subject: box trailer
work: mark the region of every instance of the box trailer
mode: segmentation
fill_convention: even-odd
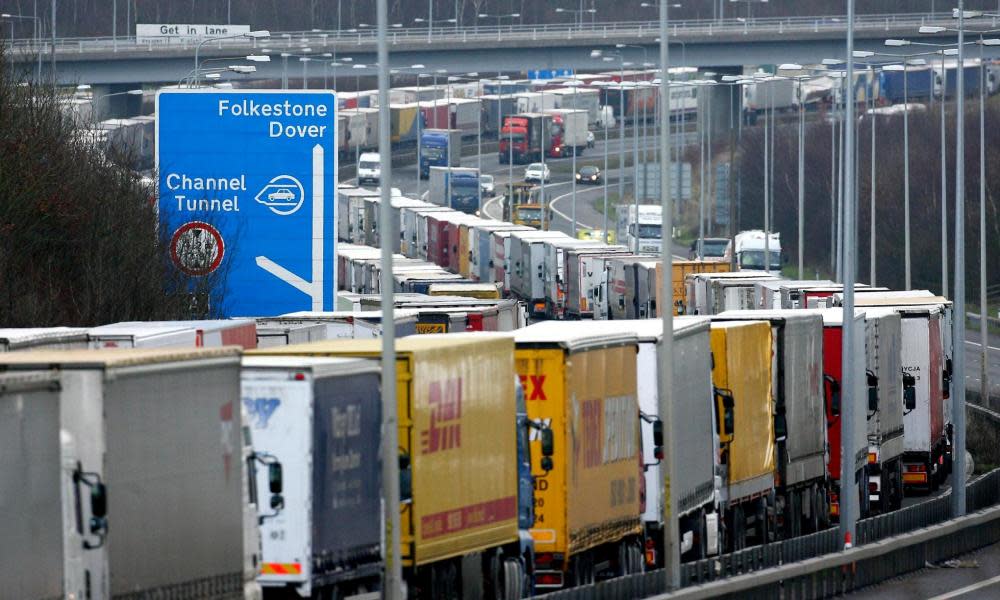
[[[88,347],[92,349],[119,348],[152,348],[177,347],[196,348],[197,334],[196,329],[183,325],[177,325],[165,322],[151,324],[136,322],[126,322],[95,327],[88,330]]]
[[[379,588],[383,567],[381,552],[381,484],[379,455],[381,434],[380,372],[376,361],[289,356],[245,356],[241,380],[243,404],[253,436],[254,451],[276,458],[283,465],[284,507],[279,515],[270,518],[271,508],[260,507],[262,551],[259,581],[265,589],[292,589],[304,598],[318,592],[342,597]],[[258,488],[268,489],[267,472],[258,473]]]
[[[842,309],[823,309],[807,311],[822,315],[824,323],[824,384],[828,400],[826,406],[829,452],[828,471],[831,482],[829,498],[831,519],[839,519],[840,514],[841,492],[845,485],[856,485],[859,504],[853,514],[866,516],[870,510],[866,472],[868,460],[867,420],[866,413],[867,385],[865,351],[865,332],[864,311],[856,310],[854,316],[845,324]],[[844,387],[843,340],[845,327],[852,327],[854,344],[852,361],[854,388],[849,396]],[[853,423],[843,422],[840,397],[853,397],[856,402],[865,402],[853,409]],[[842,481],[842,462],[853,463],[854,481]],[[843,430],[848,427],[852,428],[854,445],[850,448],[843,448]]]
[[[84,483],[79,492],[91,496],[90,509],[76,517],[88,543],[106,548],[108,577],[99,595],[110,597],[196,596],[209,598],[260,597],[254,571],[259,559],[255,498],[248,493],[249,452],[241,434],[240,359],[236,347],[213,349],[127,349],[50,351],[0,354],[0,371],[51,371],[57,375],[59,400],[65,419],[82,428],[79,438],[64,439],[65,445],[79,451],[90,447],[95,457],[81,460],[81,471],[73,478]],[[83,515],[95,516],[93,499],[99,483],[106,487],[106,519],[83,521]]]
[[[565,254],[565,318],[589,318],[598,319],[607,318],[607,273],[606,264],[608,259],[629,254],[626,248],[619,246],[569,248]]]
[[[257,348],[263,348],[304,343],[326,339],[326,327],[322,324],[277,324],[267,323],[266,319],[259,319],[257,330]]]
[[[673,391],[670,397],[673,408],[673,425],[664,439],[674,452],[674,463],[678,469],[670,489],[676,496],[676,508],[679,520],[678,542],[683,559],[699,559],[720,552],[719,510],[716,480],[718,461],[718,444],[712,400],[710,321],[703,317],[680,317],[673,320]],[[657,349],[662,341],[662,322],[657,319],[596,321],[585,326],[591,334],[614,334],[624,331],[636,333],[639,343],[636,365],[639,407],[641,414],[643,461],[645,465],[645,508],[643,512],[647,568],[663,567],[662,533],[664,509],[659,460],[656,455],[654,432],[659,416]]]
[[[380,338],[382,334],[381,312],[373,310],[361,310],[357,311],[331,311],[327,312],[309,311],[299,311],[273,317],[262,317],[257,320],[262,327],[284,327],[308,325],[321,325],[323,329],[321,340],[344,339],[361,339]],[[395,332],[397,338],[416,333],[417,314],[413,311],[405,310],[398,310],[394,312]]]
[[[59,374],[41,372],[0,374],[0,491],[0,506],[8,522],[4,527],[5,554],[0,564],[4,595],[14,598],[104,598],[108,596],[108,548],[101,537],[107,534],[105,476],[103,461],[104,441],[100,433],[100,417],[81,402],[61,402]]]
[[[884,512],[901,508],[903,499],[902,460],[904,448],[902,345],[902,325],[900,315],[890,308],[865,308],[865,326],[866,366],[868,378],[867,419],[869,499],[872,507]]]
[[[672,264],[673,268],[672,279],[672,297],[671,302],[675,316],[688,314],[686,303],[687,295],[685,282],[688,274],[730,272],[730,263],[722,261],[699,261],[695,260],[685,261],[674,260]],[[662,269],[662,263],[658,263],[656,270],[656,316],[660,316],[662,312],[662,307],[666,305],[665,301],[661,298],[663,286],[662,281],[663,274]]]
[[[771,327],[771,366],[775,429],[784,434],[776,437],[776,498],[782,510],[782,537],[787,539],[823,529],[830,522],[825,509],[828,484],[826,461],[827,443],[827,425],[823,377],[823,318],[819,315],[793,311],[743,310],[724,312],[712,318],[713,322],[758,320],[768,322]]]
[[[6,352],[26,350],[61,349],[80,349],[87,348],[88,344],[87,328],[69,327],[46,327],[44,328],[0,328],[0,352]]]
[[[508,587],[507,597],[519,598],[525,578],[533,576],[533,544],[519,529],[519,509],[528,509],[536,500],[519,486],[518,463],[530,457],[518,454],[513,340],[508,335],[451,335],[414,336],[398,340],[396,344],[399,428],[399,453],[401,460],[401,518],[402,566],[411,596],[437,598],[464,588],[474,598]],[[382,347],[377,340],[338,340],[267,350],[278,355],[378,358]]]
[[[553,589],[593,582],[597,576],[638,573],[643,567],[641,488],[644,482],[636,380],[637,337],[624,331],[614,334],[594,335],[572,322],[551,321],[534,324],[515,333],[517,373],[525,387],[529,417],[550,425],[555,443],[554,467],[549,473],[536,472],[536,519],[531,533],[535,541],[536,589]]]
[[[544,276],[545,243],[547,240],[570,239],[564,233],[556,231],[536,231],[515,232],[511,235],[510,254],[510,266],[512,270],[510,284],[510,292],[527,303],[529,311],[535,315],[545,314],[545,299]]]
[[[150,347],[154,340],[156,346],[176,344],[161,344],[169,335],[160,336],[159,329],[186,328],[194,331],[193,347],[206,347],[239,346],[245,349],[254,349],[257,343],[256,324],[253,319],[221,319],[219,320],[145,321],[123,322],[91,330],[91,340],[103,347],[120,347],[122,342],[115,337],[128,337],[131,333],[134,347]],[[187,345],[186,340],[191,338],[185,335],[185,343],[176,345]],[[102,330],[98,333],[93,333],[98,329]]]
[[[560,319],[564,317],[566,305],[567,284],[566,263],[567,253],[574,250],[587,249],[597,250],[602,249],[613,250],[614,248],[595,240],[581,240],[573,238],[552,240],[544,245],[543,268],[545,311],[547,317]],[[623,247],[618,248],[624,252]]]
[[[772,336],[770,324],[765,321],[722,321],[711,324],[712,374],[722,477],[720,493],[726,533],[725,547],[727,551],[741,550],[750,543],[763,544],[773,539],[775,518],[773,513],[777,450],[775,440],[771,361]]]

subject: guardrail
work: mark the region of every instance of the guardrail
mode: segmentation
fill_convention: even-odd
[[[587,39],[608,39],[616,42],[623,38],[644,39],[651,44],[658,34],[658,23],[654,21],[624,21],[587,24],[557,24],[482,26],[477,27],[393,28],[388,35],[392,45],[421,43],[438,44],[507,41],[531,41]],[[819,16],[815,17],[794,17],[711,20],[688,20],[671,22],[671,35],[682,39],[720,35],[774,33],[784,34],[837,32],[846,30],[846,18],[842,16]],[[270,40],[244,39],[216,40],[205,47],[238,49],[269,47],[278,48],[317,47],[338,49],[374,45],[376,32],[370,28],[361,30],[272,32]],[[160,50],[192,51],[199,43],[188,40],[173,43],[139,42],[134,36],[59,38],[54,42],[58,53],[134,52]],[[855,19],[855,31],[914,29],[925,24],[939,21],[951,24],[950,14],[934,13],[861,15]],[[21,53],[50,52],[52,45],[50,40],[14,39],[14,49]],[[993,26],[999,24],[994,17]]]
[[[750,548],[718,557],[682,564],[680,577],[682,588],[708,588],[714,583],[730,582],[739,578],[735,589],[718,589],[703,596],[680,593],[678,597],[722,598],[729,594],[739,598],[776,598],[785,590],[785,597],[809,598],[866,585],[925,566],[924,557],[916,562],[902,558],[884,566],[873,561],[868,569],[845,578],[835,572],[839,565],[824,567],[823,558],[839,557],[852,551],[843,551],[838,529],[833,528],[815,534]],[[947,493],[903,509],[858,521],[856,530],[858,545],[854,550],[872,548],[889,540],[949,522],[951,494]],[[609,597],[646,597],[666,592],[663,569],[648,572],[539,596],[546,600],[586,600]],[[989,543],[1000,540],[1000,507],[994,507],[1000,500],[1000,469],[995,469],[967,483],[966,507],[970,514],[988,507],[995,512]],[[816,569],[761,583],[760,589],[755,589],[755,574],[793,564],[802,564],[813,560]],[[970,536],[969,540],[950,539],[926,553],[936,557],[949,556],[981,546],[968,545],[981,538]],[[788,597],[788,589],[796,589],[800,593]]]

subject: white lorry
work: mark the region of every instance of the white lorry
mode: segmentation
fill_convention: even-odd
[[[369,360],[288,356],[250,356],[243,358],[242,387],[243,404],[253,436],[254,450],[281,463],[288,483],[284,490],[284,510],[272,517],[271,507],[260,507],[262,552],[259,581],[266,590],[296,592],[300,597],[346,597],[378,589],[382,572],[381,543],[381,494],[379,458],[381,415],[378,399],[380,380],[378,362]],[[257,477],[257,487],[266,488],[270,483],[262,470]]]
[[[618,223],[617,240],[626,242],[626,246],[631,252],[659,255],[662,241],[662,207],[658,205],[638,205],[630,204],[626,206],[620,206],[618,210]]]
[[[783,262],[782,250],[779,233],[772,232],[766,235],[764,231],[758,230],[747,230],[737,234],[734,241],[737,267],[742,270],[753,270],[776,271],[780,273]],[[728,262],[732,257],[728,251],[725,258]],[[768,260],[764,260],[766,255]]]
[[[239,352],[233,348],[191,350],[185,349],[15,352],[0,355],[0,371],[53,371],[52,396],[44,398],[49,411],[58,411],[58,421],[50,421],[47,432],[30,440],[48,455],[46,486],[55,486],[52,470],[57,464],[61,472],[60,492],[42,491],[53,520],[39,520],[38,507],[30,507],[31,536],[37,538],[39,524],[51,523],[54,531],[46,535],[64,537],[47,563],[67,552],[77,555],[82,545],[82,563],[64,563],[63,569],[84,569],[80,582],[90,578],[90,593],[77,598],[144,597],[259,598],[262,593],[255,577],[260,554],[256,520],[255,493],[248,488],[252,457],[242,431]],[[22,569],[4,584],[36,571],[59,586],[59,578],[37,564]],[[4,463],[18,469],[43,468],[32,450],[30,460],[13,463],[4,448]],[[280,507],[281,467],[271,470],[273,504]],[[2,428],[19,420],[1,418],[0,445],[11,439]],[[63,593],[16,594],[12,597],[54,597]],[[0,559],[0,573],[9,562]]]

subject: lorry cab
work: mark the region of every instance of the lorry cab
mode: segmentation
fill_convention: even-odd
[[[643,253],[660,254],[662,239],[662,207],[658,205],[629,205],[625,207],[620,207],[618,223],[618,239],[624,240],[630,251],[637,253]]]
[[[726,252],[725,259],[729,260],[735,251],[737,265],[740,270],[751,270],[780,271],[784,261],[780,240],[780,234],[772,232],[765,236],[765,232],[758,230],[751,230],[741,232],[735,236],[734,248]]]

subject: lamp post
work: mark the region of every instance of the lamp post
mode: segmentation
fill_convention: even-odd
[[[385,326],[382,336],[381,351],[382,386],[381,393],[382,418],[381,423],[382,436],[380,449],[383,501],[383,532],[385,563],[383,594],[387,600],[401,600],[403,596],[400,505],[398,427],[398,406],[396,392],[396,367],[395,334],[392,326]],[[386,0],[377,0],[377,42],[379,117],[379,146],[382,180],[380,195],[381,206],[379,229],[386,240],[391,240],[395,234],[391,214],[391,166],[389,92],[389,56],[387,38],[388,9]],[[386,241],[381,244],[381,307],[383,324],[392,324],[394,319],[393,274],[393,244]]]
[[[583,27],[583,14],[594,14],[598,11],[594,8],[584,9],[572,9],[559,7],[554,9],[556,13],[570,13],[574,15],[574,22],[579,21],[579,27]]]
[[[508,18],[513,19],[511,20],[521,17],[520,13],[516,13],[504,14],[493,14],[479,13],[476,17],[480,19],[495,18],[497,19],[497,27],[499,31],[501,24],[501,19]]]
[[[605,52],[601,50],[594,50],[590,53],[592,58],[600,58],[606,62],[610,62],[616,59],[620,62],[620,79],[618,83],[619,93],[619,111],[617,116],[619,120],[619,170],[618,186],[619,194],[618,201],[620,206],[624,199],[624,186],[625,172],[624,155],[625,151],[624,140],[624,67],[632,64],[624,60],[624,55],[620,52]],[[634,251],[638,251],[638,247],[636,244]],[[608,174],[606,169],[605,176],[607,179]],[[607,215],[607,207],[604,214]],[[604,143],[607,144],[607,138]]]
[[[852,90],[850,97],[845,96],[846,108],[844,179],[844,220],[843,237],[844,241],[843,282],[843,330],[842,353],[844,399],[842,403],[841,417],[843,423],[853,423],[855,413],[862,399],[854,395],[856,372],[854,366],[859,359],[855,350],[855,338],[858,332],[851,325],[854,321],[855,253],[855,219],[854,142],[855,105],[853,95],[854,67],[854,0],[847,0],[847,30],[846,73],[847,89]],[[855,462],[845,458],[841,463],[840,481],[844,483],[841,487],[840,535],[846,547],[852,546],[858,512],[858,487],[852,484],[855,480]],[[856,442],[853,427],[842,427],[842,457],[854,456]]]
[[[0,20],[6,20],[10,21],[11,29],[11,41],[13,46],[14,32],[14,20],[31,20],[33,25],[33,38],[36,45],[36,52],[38,57],[36,80],[40,82],[41,62],[40,40],[39,38],[41,30],[40,23],[40,18],[36,16],[6,13],[0,14]],[[11,64],[13,68],[13,47],[11,47]]]
[[[97,117],[98,105],[98,101],[112,97],[126,95],[141,96],[145,93],[141,88],[137,88],[121,92],[112,93],[99,96],[92,96],[88,101],[91,106],[94,121],[98,121]]]
[[[793,77],[797,84],[798,120],[798,150],[797,154],[798,164],[797,178],[798,182],[798,201],[797,205],[798,219],[797,225],[798,243],[798,253],[797,272],[800,279],[804,277],[804,190],[805,183],[804,178],[804,100],[802,96],[802,77]],[[778,71],[802,71],[802,65],[791,63],[787,63],[778,66]]]
[[[665,108],[665,116],[660,121],[660,147],[662,159],[660,163],[660,195],[662,216],[661,237],[661,258],[664,274],[672,273],[672,205],[669,192],[669,153],[670,149],[669,98],[669,76],[668,4],[661,1],[659,11],[660,46],[659,53],[661,73],[660,90],[660,102]],[[675,493],[671,492],[671,482],[675,479],[677,463],[675,453],[668,449],[663,467],[660,471],[659,489],[664,490],[663,507],[659,512],[664,518],[663,533],[665,589],[670,592],[680,587],[680,556],[678,538],[678,505]],[[673,389],[673,307],[671,303],[660,308],[662,329],[662,336],[657,354],[657,388],[665,393],[658,394],[658,409],[668,431],[679,430],[683,424],[674,424],[672,398],[665,392]],[[660,292],[663,298],[671,298],[672,278],[663,276]]]
[[[302,63],[302,69],[303,85],[302,89],[308,89],[308,75],[307,70],[308,62],[312,60],[312,58],[307,56],[300,56],[298,60]]]
[[[194,66],[196,73],[199,65],[199,53],[201,47],[210,42],[231,39],[238,39],[242,38],[251,39],[265,39],[270,38],[270,32],[266,30],[256,30],[241,34],[217,37],[203,39],[195,48]],[[198,84],[197,73],[195,79],[195,84]]]
[[[453,18],[434,21],[433,16],[433,0],[428,0],[429,10],[429,15],[427,19],[421,18],[415,18],[413,23],[426,23],[428,30],[427,39],[428,43],[431,43],[432,39],[434,23],[452,23],[457,29],[457,19]]]

